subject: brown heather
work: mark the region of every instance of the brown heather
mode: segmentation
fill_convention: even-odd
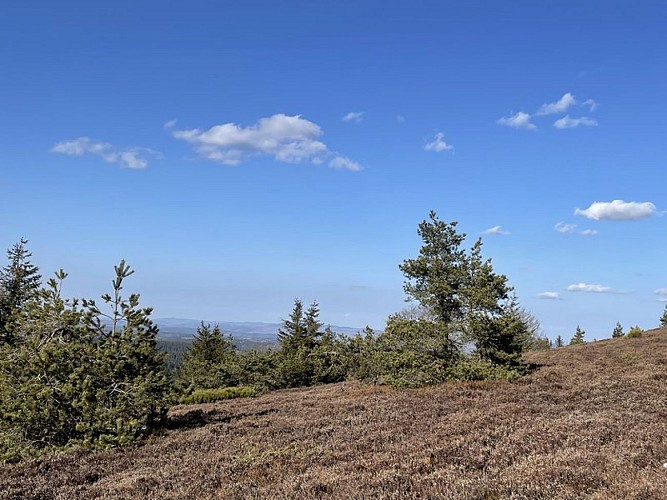
[[[432,498],[491,499],[526,498],[667,499],[667,429],[667,329],[647,332],[640,338],[611,340],[531,354],[526,359],[541,366],[536,372],[516,382],[456,383],[417,390],[394,390],[348,383],[271,393],[260,397],[198,406],[174,407],[170,414],[170,429],[138,446],[102,452],[76,451],[34,459],[20,464],[0,466],[0,497],[12,499],[78,499],[297,498],[395,499]]]

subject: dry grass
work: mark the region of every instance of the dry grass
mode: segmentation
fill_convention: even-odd
[[[667,402],[667,330],[655,330],[638,339],[617,339],[530,355],[528,360],[542,366],[537,372],[516,382],[462,383],[424,389],[399,391],[350,383],[272,393],[257,398],[171,409],[171,429],[139,446],[96,453],[80,451],[41,458],[16,465],[0,465],[0,497],[15,499],[141,498],[145,499],[218,498],[370,498],[439,498],[486,499],[529,498],[662,499],[667,497]]]

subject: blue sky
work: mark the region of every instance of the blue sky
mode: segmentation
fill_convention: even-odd
[[[0,246],[6,248],[24,236],[45,277],[62,267],[69,273],[66,295],[93,298],[109,290],[114,265],[123,257],[136,271],[126,289],[141,293],[143,304],[155,307],[155,316],[234,321],[277,321],[287,316],[296,297],[320,302],[322,319],[330,324],[382,327],[387,316],[405,307],[399,263],[418,253],[417,225],[433,208],[444,221],[458,221],[470,247],[479,235],[496,270],[507,275],[522,304],[540,320],[547,336],[570,338],[579,324],[590,339],[609,337],[615,323],[655,327],[667,297],[664,170],[667,153],[664,88],[667,65],[666,7],[660,1],[482,2],[290,2],[248,1],[240,3],[192,0],[188,2],[4,2],[0,21]]]

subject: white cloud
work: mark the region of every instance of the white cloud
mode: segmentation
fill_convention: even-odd
[[[577,225],[575,224],[568,224],[563,222],[559,222],[555,224],[554,229],[556,231],[563,234],[572,233],[576,230]]]
[[[497,120],[497,124],[508,126],[514,128],[519,128],[528,129],[532,130],[537,128],[534,124],[530,122],[531,115],[527,113],[521,111],[509,117],[503,117]]]
[[[658,295],[667,295],[667,288],[660,288],[655,290],[654,293]]]
[[[572,118],[568,115],[564,117],[559,119],[554,122],[553,126],[558,129],[563,129],[576,128],[580,126],[597,126],[598,122],[593,119],[588,117]]]
[[[345,169],[353,171],[361,170],[361,165],[353,161],[348,158],[341,156],[336,156],[329,162],[329,166],[334,168]]]
[[[502,229],[502,226],[498,225],[490,228],[482,232],[483,235],[508,235],[511,234],[507,231]]]
[[[593,284],[579,283],[577,284],[573,284],[567,287],[567,290],[571,292],[577,292],[600,293],[611,293],[614,291],[610,288],[597,284]]]
[[[440,132],[436,133],[433,141],[428,143],[424,146],[424,150],[427,151],[440,152],[448,150],[454,150],[453,146],[448,144],[444,140],[444,134]]]
[[[360,123],[363,119],[364,112],[348,112],[342,119],[343,121]]]
[[[297,115],[276,114],[269,117],[259,119],[257,123],[244,128],[232,122],[214,126],[205,131],[199,129],[177,130],[172,133],[174,137],[189,142],[202,157],[228,165],[237,165],[252,156],[268,156],[277,161],[288,163],[299,163],[308,161],[314,164],[321,164],[328,158],[335,156],[330,162],[330,166],[359,171],[360,165],[329,150],[327,146],[318,139],[323,133],[318,125]]]
[[[170,129],[174,128],[177,123],[177,121],[175,118],[164,123],[163,126],[166,129]]]
[[[590,111],[590,112],[594,112],[598,107],[599,106],[597,102],[592,99],[588,99],[582,103],[582,106],[588,106]]]
[[[59,142],[50,149],[50,152],[59,153],[71,156],[82,156],[86,154],[92,154],[101,157],[105,161],[112,164],[118,164],[125,167],[135,169],[142,169],[148,167],[148,157],[161,158],[161,153],[147,148],[140,148],[118,149],[109,143],[91,140],[90,138],[84,136],[73,140]]]
[[[541,106],[535,114],[537,116],[541,116],[560,113],[564,112],[569,108],[577,103],[576,99],[572,94],[568,92],[561,97],[558,101],[551,103],[546,103]]]
[[[587,230],[583,230],[578,233],[584,236],[594,236],[598,234],[599,234],[597,230],[589,229],[585,229]]]
[[[577,224],[568,224],[563,222],[559,222],[554,225],[554,230],[562,234],[571,234],[576,232],[581,235],[586,236],[593,236],[598,234],[597,230],[590,229],[586,229],[579,231],[577,231]]]
[[[406,119],[403,115],[398,114],[396,117],[397,122],[402,123],[403,123],[407,120]]]
[[[650,202],[626,202],[622,200],[614,200],[610,202],[595,202],[591,204],[589,208],[585,209],[576,208],[574,214],[595,220],[637,220],[649,217],[656,212],[656,208],[654,204]]]
[[[561,298],[559,293],[554,291],[546,291],[538,294],[538,298],[542,299],[551,300],[560,300]]]
[[[667,297],[659,297],[661,298],[655,299],[659,302],[667,302]]]

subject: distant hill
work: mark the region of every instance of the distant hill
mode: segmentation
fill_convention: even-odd
[[[257,341],[271,342],[276,341],[278,329],[281,327],[281,323],[246,322],[210,321],[205,319],[204,323],[213,325],[218,324],[223,332],[230,334],[236,339],[249,339]],[[159,326],[159,337],[166,339],[189,339],[195,336],[198,328],[201,324],[201,320],[178,318],[157,318],[153,320]],[[343,327],[331,325],[331,329],[336,332],[347,335],[353,335],[362,330],[362,328]]]

